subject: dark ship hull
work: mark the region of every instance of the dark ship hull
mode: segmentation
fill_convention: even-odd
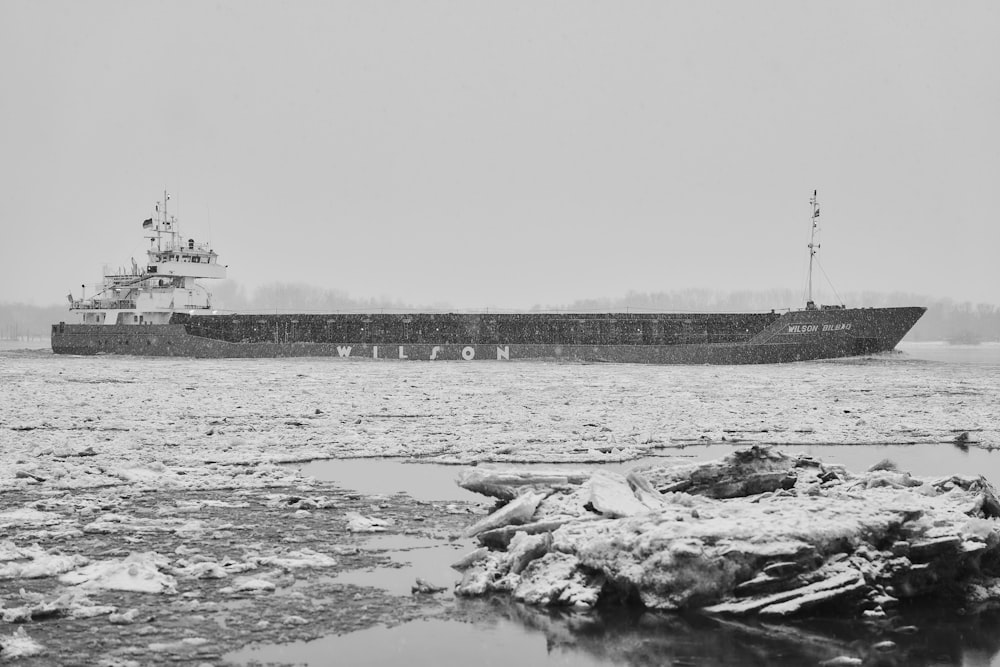
[[[776,313],[720,314],[629,314],[401,314],[193,315],[173,313],[169,324],[133,325],[54,324],[52,330],[52,350],[62,354],[118,354],[215,358],[230,357],[257,358],[307,356],[378,360],[557,360],[599,362],[675,364],[760,364],[859,356],[892,350],[927,309],[920,307],[850,309],[826,308]]]

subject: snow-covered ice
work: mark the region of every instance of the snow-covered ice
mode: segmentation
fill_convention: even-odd
[[[1,657],[5,660],[10,660],[37,655],[43,652],[44,648],[42,645],[30,637],[24,627],[19,627],[10,635],[6,635],[0,634],[0,644],[3,648],[3,653]]]
[[[275,594],[308,570],[337,572],[353,555],[350,544],[299,546],[300,524],[318,518],[361,529],[399,530],[377,499],[355,506],[283,464],[321,458],[388,457],[454,464],[619,462],[668,455],[689,444],[776,444],[795,448],[833,443],[861,445],[935,443],[947,449],[964,432],[963,447],[1000,448],[1000,374],[995,367],[925,362],[899,354],[868,359],[750,367],[685,367],[533,363],[348,363],[327,359],[194,360],[0,353],[0,577],[7,587],[2,609],[13,620],[51,613],[137,623],[135,598],[179,606],[190,592],[192,608]],[[598,582],[568,575],[562,588],[547,587],[547,573],[571,566],[565,558],[536,554],[568,553],[563,542],[546,544],[544,534],[570,535],[570,508],[589,505],[621,522],[639,521],[638,514],[663,502],[679,517],[734,523],[715,500],[681,493],[624,495],[613,473],[581,484],[563,469],[555,473],[576,490],[540,500],[529,522],[485,530],[497,544],[514,545],[514,577],[506,581],[519,599],[590,604]],[[282,513],[283,543],[254,543],[251,519],[233,526],[220,517],[251,508]],[[956,550],[976,549],[989,536],[975,523],[963,527]],[[22,599],[8,591],[20,582],[40,583],[57,588],[38,599]],[[875,486],[848,493],[888,493],[894,478],[886,474],[868,477]],[[767,510],[789,501],[776,493],[757,504]],[[103,604],[117,587],[125,589],[120,608]],[[419,508],[424,514],[468,511],[465,507]],[[979,596],[993,598],[991,582],[977,583]],[[130,557],[132,542],[156,542]],[[976,499],[953,492],[968,510]],[[181,595],[161,595],[185,586],[198,588]],[[488,549],[463,565],[487,561]],[[211,542],[218,547],[206,555],[197,547]],[[831,531],[843,519],[830,512]],[[920,504],[921,487],[907,488]],[[74,545],[87,543],[85,556]]]
[[[37,546],[18,548],[10,540],[0,544],[0,579],[37,578],[52,576],[63,573],[88,563],[88,559],[78,554],[57,554],[49,553]]]
[[[171,594],[176,592],[176,581],[174,577],[163,572],[169,565],[168,559],[154,552],[134,553],[123,559],[95,562],[76,570],[68,572],[60,576],[60,582],[89,589],[105,589],[151,593]]]
[[[1000,406],[990,398],[1000,395],[1000,378],[992,367],[941,364],[892,355],[870,359],[747,367],[607,365],[524,363],[501,364],[349,363],[326,359],[201,360],[50,356],[7,356],[0,367],[0,436],[4,441],[0,488],[88,489],[110,486],[201,488],[277,486],[296,482],[290,470],[268,464],[321,458],[395,456],[456,463],[537,461],[564,462],[629,460],[677,444],[740,441],[783,444],[948,442],[964,431],[979,445],[1000,448]]]
[[[734,452],[723,460],[683,466],[631,471],[627,477],[598,470],[577,486],[509,483],[521,493],[467,531],[492,551],[477,550],[459,566],[465,571],[457,592],[466,595],[505,593],[531,604],[592,606],[606,594],[616,599],[638,598],[648,608],[671,610],[701,608],[714,613],[784,617],[822,606],[852,609],[857,615],[882,615],[900,599],[932,595],[982,598],[1000,582],[1000,502],[993,487],[982,477],[950,476],[922,480],[900,471],[883,469],[854,474],[807,457],[790,457],[768,447],[754,447]],[[461,483],[504,498],[512,494],[498,487],[516,475],[501,470],[494,481],[482,473],[465,477]]]

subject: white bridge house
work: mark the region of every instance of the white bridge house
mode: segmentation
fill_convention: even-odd
[[[170,197],[165,193],[163,207],[156,203],[157,216],[143,221],[143,228],[150,230],[147,266],[141,268],[133,261],[131,272],[120,271],[112,274],[106,271],[102,284],[95,287],[93,295],[87,298],[86,289],[79,300],[70,295],[70,311],[78,316],[80,324],[131,325],[167,324],[173,312],[207,311],[211,309],[211,293],[195,281],[200,278],[226,278],[226,267],[218,263],[218,255],[206,244],[198,244],[192,239],[184,240],[176,228],[176,219],[168,216],[166,204]]]

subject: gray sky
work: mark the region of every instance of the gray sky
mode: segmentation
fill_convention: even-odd
[[[582,2],[338,2],[0,1],[0,300],[58,304],[69,290],[99,281],[102,265],[144,261],[141,223],[167,188],[186,237],[210,238],[234,280],[250,288],[277,280],[344,289],[354,296],[389,296],[413,303],[520,308],[635,290],[801,288],[805,283],[811,193],[818,187],[823,212],[822,263],[838,292],[898,290],[1000,304],[998,185],[1000,181],[1000,2]]]

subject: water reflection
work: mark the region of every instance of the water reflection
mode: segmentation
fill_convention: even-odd
[[[384,550],[394,565],[389,567],[374,567],[362,570],[349,570],[341,573],[332,579],[333,583],[382,588],[394,595],[407,595],[411,593],[412,587],[418,578],[437,587],[446,588],[438,595],[448,598],[461,575],[449,566],[474,547],[471,540],[450,541],[401,535],[379,535],[368,539],[362,547],[367,550]]]
[[[458,620],[432,619],[415,621],[391,628],[377,627],[345,635],[326,637],[308,642],[253,647],[225,655],[224,659],[229,662],[252,665],[274,663],[313,666],[337,664],[365,667],[395,667],[399,665],[474,665],[478,667],[530,667],[534,665],[571,665],[585,667],[595,667],[613,664],[579,651],[548,647],[544,634],[527,630],[515,621],[495,617],[491,622],[471,622]]]
[[[572,652],[585,656],[595,664],[640,666],[655,665],[704,665],[713,667],[755,665],[795,666],[813,664],[832,657],[847,655],[859,657],[860,641],[843,638],[834,633],[804,627],[760,626],[720,620],[700,615],[684,615],[614,607],[599,609],[589,613],[559,612],[529,607],[499,599],[484,603],[466,602],[466,614],[479,607],[479,613],[517,621],[528,632],[540,632],[545,635],[547,652]],[[549,664],[540,660],[534,664]]]
[[[626,665],[636,667],[659,665],[719,667],[815,665],[840,656],[858,659],[868,666],[984,667],[1000,665],[1000,613],[994,611],[973,615],[946,615],[934,609],[909,610],[893,623],[881,625],[833,620],[799,622],[785,625],[732,621],[701,616],[664,613],[614,607],[581,612],[540,609],[497,598],[492,600],[458,600],[446,617],[417,621],[390,628],[379,627],[340,636],[329,636],[309,642],[251,647],[228,655],[225,659],[242,664],[273,661],[310,665],[328,665],[329,656],[337,655],[343,664],[381,666],[408,664],[474,664],[478,666]]]
[[[995,610],[967,616],[945,613],[935,605],[907,610],[891,623],[881,624],[825,619],[783,624],[747,622],[706,617],[610,608],[584,615],[556,614],[507,602],[493,602],[493,612],[519,621],[527,628],[537,629],[545,633],[548,646],[569,646],[602,659],[602,664],[655,665],[703,665],[716,667],[742,665],[810,665],[841,656],[860,658],[865,665],[963,667],[1000,665],[1000,612]]]

